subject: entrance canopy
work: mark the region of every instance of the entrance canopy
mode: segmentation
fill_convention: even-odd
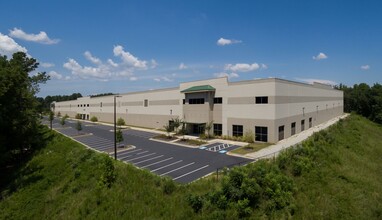
[[[215,88],[209,85],[202,85],[200,86],[194,86],[187,89],[180,91],[183,93],[188,93],[205,92],[212,92],[216,90]]]

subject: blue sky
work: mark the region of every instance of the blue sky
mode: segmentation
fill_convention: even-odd
[[[22,2],[16,1],[1,2],[0,14],[0,54],[9,56],[16,51],[25,51],[40,62],[39,71],[44,71],[51,75],[51,79],[46,85],[42,85],[38,96],[71,94],[77,92],[87,95],[110,92],[128,92],[170,87],[174,87],[182,82],[228,76],[230,81],[274,77],[306,82],[319,81],[333,84],[340,83],[348,85],[364,82],[371,84],[382,82],[382,1],[323,0],[319,1],[265,1],[214,1],[204,0],[182,1],[45,1],[35,0]]]

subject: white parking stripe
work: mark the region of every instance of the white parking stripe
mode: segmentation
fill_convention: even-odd
[[[170,166],[176,164],[180,162],[182,162],[182,160],[177,161],[175,162],[164,166],[153,170],[150,171],[153,172],[154,172],[162,169]]]
[[[133,157],[134,155],[132,154],[132,155],[125,156],[117,159],[123,160],[124,159],[129,157]],[[124,154],[125,155],[125,154]],[[136,155],[136,154],[135,154]]]
[[[123,155],[131,153],[138,151],[141,151],[143,149],[137,149],[133,150],[129,151],[130,150],[119,153],[119,155]]]
[[[165,159],[151,164],[140,167],[143,168],[149,167],[156,164],[164,162],[168,160],[170,160],[174,158],[172,157]]]
[[[142,152],[136,154],[138,155],[149,152],[150,151],[144,151]]]
[[[135,165],[145,162],[159,158],[164,156],[165,155],[162,155],[152,158],[141,161],[137,163],[134,163],[134,165]]]
[[[112,141],[106,140],[82,140],[80,141],[88,144],[98,144],[109,143],[113,143]]]
[[[192,171],[182,175],[175,178],[172,180],[176,180],[183,177],[195,172],[196,172],[209,166],[210,165],[205,165],[207,166],[204,166],[195,170]]]
[[[127,160],[124,161],[131,161],[146,157],[156,154],[157,153],[153,153],[149,154],[139,157]]]
[[[176,171],[182,169],[195,163],[196,162],[192,162],[192,163],[185,165],[181,167],[175,169],[162,174],[159,176],[162,176]]]

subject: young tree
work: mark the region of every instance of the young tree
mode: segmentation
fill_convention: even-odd
[[[78,120],[75,127],[78,132],[78,135],[79,133],[82,129],[82,123],[79,121]]]
[[[118,144],[124,141],[124,140],[122,131],[119,127],[116,133],[116,140],[117,144]]]
[[[167,124],[163,126],[167,133],[167,137],[170,138],[171,138],[171,135],[170,134],[172,130],[172,127],[168,124]]]
[[[178,129],[183,122],[182,119],[176,118],[177,119],[173,119],[173,126],[176,133],[178,133]]]
[[[116,122],[117,126],[121,126],[125,125],[125,122],[123,118],[118,118],[117,123]]]
[[[62,117],[60,121],[60,123],[62,126],[63,127],[64,126],[66,122],[65,123],[66,117]]]
[[[52,123],[54,119],[54,112],[50,111],[49,114],[50,127],[52,130]]]
[[[205,128],[207,132],[207,138],[210,138],[211,137],[210,133],[213,126],[213,121],[209,121],[211,122],[206,123]]]

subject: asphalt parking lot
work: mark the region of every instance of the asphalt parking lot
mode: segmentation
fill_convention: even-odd
[[[218,169],[251,162],[249,159],[225,155],[227,151],[237,148],[237,146],[229,145],[225,145],[222,143],[217,143],[208,145],[204,148],[189,148],[150,140],[150,138],[156,136],[157,134],[149,132],[128,129],[123,131],[124,139],[124,144],[133,145],[135,149],[126,150],[117,154],[117,158],[122,161],[132,164],[143,169],[147,169],[160,176],[169,176],[174,180],[181,183],[188,183],[198,179]],[[53,126],[57,131],[70,137],[96,150],[107,153],[114,157],[114,133],[110,131],[114,128],[111,126],[94,124],[89,122],[82,122],[82,135],[78,135],[75,125],[76,121],[68,119],[66,124],[63,128],[59,123],[58,119],[55,119]],[[45,125],[50,123],[44,120]]]

